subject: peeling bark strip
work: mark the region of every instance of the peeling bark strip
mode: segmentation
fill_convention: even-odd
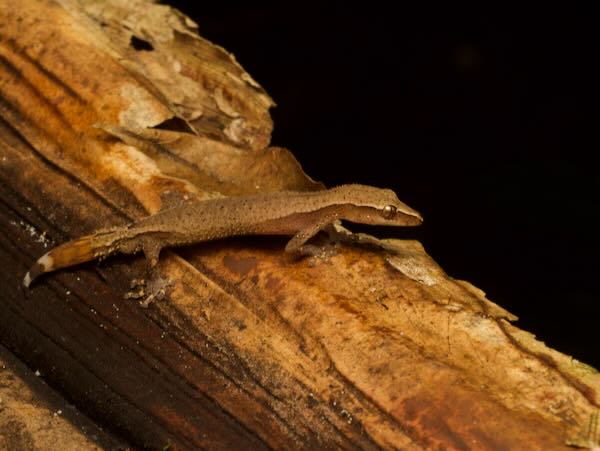
[[[470,284],[450,279],[415,241],[385,241],[387,252],[361,245],[343,246],[329,260],[290,260],[281,252],[283,241],[276,238],[227,240],[165,253],[155,274],[128,296],[152,300],[147,309],[126,298],[132,280],[144,277],[147,268],[141,258],[114,258],[58,273],[26,293],[20,289],[22,276],[37,257],[53,246],[103,227],[118,226],[184,200],[270,191],[319,189],[286,149],[269,148],[272,100],[225,50],[197,36],[196,24],[171,8],[146,1],[0,1],[0,265],[0,341],[61,394],[105,430],[137,447],[184,449],[212,448],[477,449],[554,449],[598,445],[599,374],[595,370],[549,348],[509,323],[515,318]],[[357,236],[358,243],[372,243],[373,237]]]

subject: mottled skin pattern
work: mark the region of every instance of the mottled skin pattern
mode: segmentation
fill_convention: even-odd
[[[285,247],[287,252],[302,253],[303,245],[320,230],[339,219],[365,224],[401,226],[419,225],[422,221],[420,214],[400,201],[392,190],[361,185],[344,185],[328,190],[313,192],[283,192],[224,198],[188,203],[163,211],[122,228],[99,232],[63,244],[42,256],[25,276],[24,285],[28,286],[40,274],[105,256],[116,252],[129,253],[143,251],[152,265],[156,264],[161,249],[170,246],[178,246],[233,236],[248,235],[294,235]]]

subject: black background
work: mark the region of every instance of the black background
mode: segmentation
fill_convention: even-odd
[[[426,222],[419,230],[369,230],[379,236],[405,236],[419,239],[433,258],[453,277],[468,280],[487,292],[488,297],[520,317],[518,325],[548,344],[600,369],[600,303],[596,289],[600,215],[600,180],[595,159],[597,140],[589,141],[593,108],[591,67],[599,55],[592,39],[592,13],[564,5],[531,11],[519,9],[477,10],[432,7],[418,11],[391,7],[400,3],[362,2],[359,7],[336,2],[308,2],[268,5],[169,1],[200,24],[200,35],[228,49],[279,104],[271,113],[275,124],[273,143],[291,149],[310,176],[329,185],[352,182],[393,188],[402,200],[423,213]]]

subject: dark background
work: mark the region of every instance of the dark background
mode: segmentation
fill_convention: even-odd
[[[600,180],[594,154],[598,151],[597,141],[588,142],[591,128],[591,67],[599,52],[593,45],[591,11],[579,11],[565,4],[553,9],[548,4],[537,11],[452,9],[393,10],[390,3],[364,2],[355,7],[336,2],[306,2],[264,6],[168,1],[196,20],[204,37],[226,48],[279,104],[272,112],[275,127],[272,143],[291,149],[310,176],[331,186],[352,181],[395,189],[401,199],[424,214],[425,224],[417,231],[371,230],[379,236],[406,236],[419,239],[433,258],[453,277],[468,280],[485,291],[489,298],[521,317],[517,324],[552,346],[600,369],[600,302],[596,290],[600,216]]]

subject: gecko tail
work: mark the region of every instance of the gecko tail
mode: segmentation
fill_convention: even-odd
[[[24,278],[23,283],[25,287],[29,287],[32,282],[39,276],[44,273],[50,272],[62,268],[90,261],[98,257],[98,247],[95,242],[95,235],[89,235],[68,242],[58,246],[40,257],[27,273]]]

